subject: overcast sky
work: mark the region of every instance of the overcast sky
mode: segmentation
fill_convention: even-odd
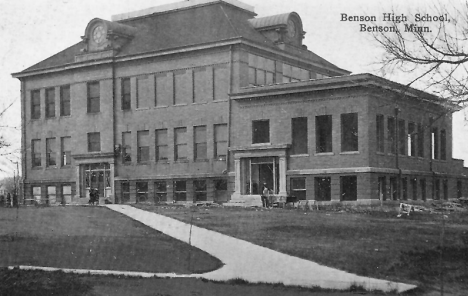
[[[20,81],[11,77],[11,73],[18,72],[80,41],[88,22],[96,17],[110,20],[112,15],[170,3],[179,2],[172,0],[36,0],[0,0],[2,15],[0,19],[0,34],[2,41],[0,48],[0,108],[13,104],[0,120],[0,126],[7,125],[11,127],[1,127],[0,131],[12,144],[11,150],[20,149],[20,131],[12,127],[20,128]],[[410,11],[427,8],[431,1],[406,0],[383,1],[375,0],[313,0],[243,0],[243,2],[253,6],[259,17],[294,11],[301,16],[306,34],[304,42],[310,50],[340,67],[356,73],[371,73],[380,75],[377,64],[382,53],[368,32],[360,32],[359,22],[341,22],[341,14],[374,16],[381,17],[382,13],[393,11],[406,14]],[[468,167],[468,124],[464,120],[463,110],[454,115],[454,157],[464,159]],[[15,166],[4,156],[0,156],[0,168],[10,173]],[[407,82],[404,76],[389,75],[385,77],[401,83]],[[449,0],[440,0],[442,7],[449,4]],[[11,161],[16,161],[15,157],[10,156]]]

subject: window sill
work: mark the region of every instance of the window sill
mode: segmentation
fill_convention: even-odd
[[[315,153],[314,156],[333,156],[336,154],[332,152],[324,152],[322,153]]]
[[[155,106],[154,109],[162,109],[167,108],[170,106]]]
[[[309,154],[296,154],[294,155],[290,155],[290,158],[296,158],[305,157],[309,157]]]
[[[252,143],[252,146],[257,146],[270,145],[271,146],[272,145],[271,142],[267,142],[263,143]]]
[[[340,155],[357,155],[361,153],[358,151],[346,151],[344,152],[340,152]]]
[[[225,100],[213,100],[213,103],[223,102],[227,102],[229,100],[223,99]]]
[[[169,160],[158,160],[157,159],[156,164],[169,164]]]
[[[136,111],[141,111],[148,110],[151,108],[147,107],[145,108],[138,108],[134,110]]]
[[[204,105],[208,104],[208,102],[193,102],[192,105]]]
[[[187,159],[178,159],[180,160],[176,160],[173,162],[178,163],[187,163],[190,161]]]
[[[48,166],[47,165],[46,170],[53,170],[57,169],[57,166]]]
[[[44,168],[41,166],[36,166],[38,167],[33,167],[30,169],[35,170],[41,170]]]
[[[209,160],[207,159],[195,159],[195,162],[209,162]]]
[[[173,107],[187,106],[187,104],[174,104]]]
[[[73,116],[69,115],[61,115],[60,118],[70,118]]]

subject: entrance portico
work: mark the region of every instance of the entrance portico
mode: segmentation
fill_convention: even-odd
[[[257,195],[261,195],[262,188],[264,184],[272,191],[274,195],[287,196],[286,185],[287,155],[287,149],[291,146],[287,144],[279,145],[263,145],[255,145],[248,147],[235,147],[230,149],[234,156],[235,170],[235,191],[231,197],[231,200],[237,200],[248,196]]]

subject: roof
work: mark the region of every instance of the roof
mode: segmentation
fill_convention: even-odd
[[[177,10],[119,21],[116,25],[122,24],[136,28],[136,32],[133,38],[118,51],[115,57],[117,61],[120,58],[168,50],[220,42],[239,38],[277,50],[281,50],[274,43],[256,30],[249,21],[252,17],[252,13],[221,1],[217,1],[210,4],[192,7],[188,9]],[[76,64],[75,56],[83,53],[79,51],[85,47],[85,43],[82,41],[16,74],[21,74]],[[311,52],[304,50],[302,57],[341,73],[346,72]]]

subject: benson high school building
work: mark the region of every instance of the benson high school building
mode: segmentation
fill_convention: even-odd
[[[302,43],[305,34],[300,16],[294,12],[257,18],[252,7],[235,0],[191,0],[115,16],[110,21],[96,18],[90,21],[78,43],[27,69],[12,75],[21,81],[22,99],[22,125],[23,189],[25,202],[84,203],[88,201],[90,188],[97,188],[101,197],[116,203],[152,202],[236,202],[259,196],[264,182],[278,196],[293,195],[303,200],[372,202],[380,200],[409,199],[417,200],[454,198],[468,193],[467,171],[462,160],[452,159],[452,113],[456,108],[429,94],[368,74],[353,75],[309,51]]]

